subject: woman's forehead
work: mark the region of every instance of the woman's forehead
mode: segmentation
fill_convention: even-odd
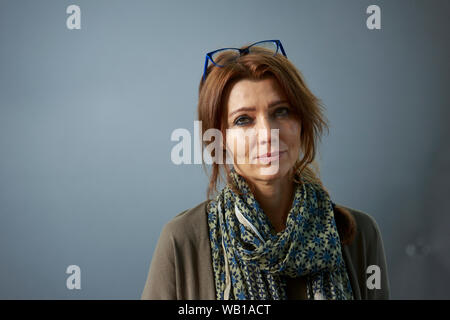
[[[286,96],[276,80],[273,78],[265,78],[267,79],[257,80],[244,79],[235,83],[231,89],[227,101],[228,114],[240,108],[246,108],[262,106],[268,106],[274,102],[282,100],[286,100]]]

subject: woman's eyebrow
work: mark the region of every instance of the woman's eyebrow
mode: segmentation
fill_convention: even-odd
[[[235,114],[242,111],[254,111],[255,109],[255,107],[243,107],[241,108],[240,108],[231,112],[229,115],[229,117],[230,117]],[[285,100],[276,100],[278,101],[271,102],[268,107],[269,108],[271,108],[278,105],[283,103],[287,103],[287,101]]]

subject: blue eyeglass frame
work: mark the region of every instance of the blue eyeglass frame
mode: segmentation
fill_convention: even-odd
[[[212,51],[207,53],[205,59],[203,75],[203,81],[206,81],[207,69],[210,60],[215,66],[219,67],[223,67],[223,65],[220,65],[214,62],[212,58],[212,55],[216,53],[216,52],[228,50],[238,50],[240,55],[249,53],[249,48],[258,44],[266,42],[271,42],[276,43],[277,47],[276,51],[274,55],[278,53],[279,49],[286,58],[287,58],[287,56],[283,47],[280,40],[263,40],[254,43],[242,49],[238,48],[223,48]]]

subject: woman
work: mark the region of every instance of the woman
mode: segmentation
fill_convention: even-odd
[[[321,182],[313,165],[318,139],[327,125],[319,101],[307,87],[300,73],[288,59],[279,40],[267,40],[237,49],[227,48],[207,53],[204,71],[199,88],[198,116],[202,124],[202,135],[209,129],[219,129],[224,139],[216,141],[208,193],[208,200],[189,210],[182,212],[164,227],[154,253],[142,299],[389,299],[389,285],[382,239],[376,221],[366,213],[335,204]],[[217,184],[222,169],[226,175],[226,185],[217,193]]]

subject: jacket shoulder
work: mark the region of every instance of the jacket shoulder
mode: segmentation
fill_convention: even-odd
[[[206,209],[206,201],[194,207],[180,213],[167,223],[165,225],[162,230],[154,252],[145,286],[140,298],[145,299],[209,299],[214,298],[215,294],[214,289],[214,282],[210,264],[208,264],[209,246]]]
[[[339,205],[348,210],[352,215],[356,224],[356,237],[361,236],[367,239],[375,239],[380,237],[380,230],[378,225],[375,219],[369,214],[360,210],[355,209],[347,206]]]
[[[390,293],[390,286],[386,258],[384,250],[384,245],[379,227],[375,219],[368,213],[348,207],[344,207],[351,213],[356,223],[356,232],[354,240],[350,245],[345,247],[344,251],[348,253],[349,257],[350,269],[353,273],[354,283],[358,282],[358,285],[362,299],[389,299]],[[369,288],[367,282],[369,279],[368,273],[372,274],[370,279],[372,287]],[[373,283],[374,279],[379,279]]]
[[[208,203],[208,200],[206,200],[192,208],[185,210],[177,215],[164,226],[163,231],[165,234],[169,234],[178,239],[189,237],[202,237],[207,235],[207,222],[206,207]]]

